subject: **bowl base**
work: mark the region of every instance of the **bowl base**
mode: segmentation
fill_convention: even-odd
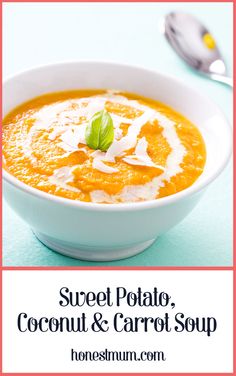
[[[77,259],[88,261],[111,261],[123,259],[128,258],[142,252],[152,244],[156,239],[152,239],[144,242],[128,245],[121,247],[112,247],[114,248],[106,247],[86,246],[82,245],[74,246],[69,244],[65,242],[59,241],[48,236],[33,230],[34,234],[38,239],[41,242],[49,248],[61,254]]]

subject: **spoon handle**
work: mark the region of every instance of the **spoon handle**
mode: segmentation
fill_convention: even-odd
[[[231,77],[221,75],[213,73],[211,73],[210,76],[213,80],[223,83],[233,88],[233,78]]]

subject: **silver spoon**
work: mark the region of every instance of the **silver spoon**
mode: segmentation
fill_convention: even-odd
[[[206,28],[195,18],[191,15],[180,12],[171,12],[165,16],[164,26],[165,26],[164,32],[167,39],[178,55],[182,58],[192,67],[212,79],[233,87],[233,79],[227,75],[227,71],[225,63],[217,46],[212,36]]]

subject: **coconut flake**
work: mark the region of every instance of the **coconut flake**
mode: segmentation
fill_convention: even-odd
[[[93,168],[94,168],[102,172],[107,173],[109,174],[118,172],[119,170],[110,166],[106,165],[102,160],[106,160],[106,156],[105,153],[98,150],[97,150],[90,155],[94,158],[93,160],[93,164],[92,162]]]
[[[119,140],[114,140],[110,147],[109,148],[106,153],[106,159],[110,161],[115,162],[115,157],[118,156],[122,156],[125,151],[132,148],[136,146],[137,141],[137,137],[139,134],[143,125],[144,125],[154,116],[155,112],[154,110],[147,110],[147,111],[142,114],[142,115],[135,119],[134,119],[132,123],[128,129],[127,135],[123,137]]]
[[[134,120],[111,113],[110,114],[110,115],[113,121],[114,128],[119,128],[121,124],[132,124]]]
[[[94,116],[97,112],[104,110],[106,101],[106,98],[101,97],[97,96],[99,97],[93,97],[93,99],[89,98],[89,102],[87,106],[84,109],[85,116],[86,116],[88,120]]]
[[[78,166],[69,167],[65,166],[58,169],[54,170],[53,175],[50,176],[49,179],[48,179],[51,184],[55,185],[67,190],[77,193],[81,192],[79,189],[72,186],[66,183],[73,182],[74,180],[73,170]]]
[[[99,203],[114,203],[114,201],[112,195],[107,194],[105,191],[101,190],[95,190],[91,192],[90,195],[92,202]]]
[[[122,159],[129,164],[133,165],[137,165],[151,167],[157,168],[162,170],[163,172],[165,169],[163,166],[157,165],[152,161],[147,152],[147,148],[148,144],[145,137],[142,137],[138,142],[136,147],[134,155],[131,155]]]
[[[99,159],[95,158],[93,161],[93,168],[98,170],[102,172],[110,174],[118,172],[119,170],[115,168],[109,166],[104,163]]]
[[[68,152],[73,152],[79,150],[85,150],[78,147],[78,143],[86,144],[85,138],[85,134],[86,124],[83,124],[73,128],[70,128],[61,135],[60,138],[63,142],[58,145],[63,149]]]

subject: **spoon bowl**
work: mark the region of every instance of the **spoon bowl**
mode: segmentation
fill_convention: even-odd
[[[165,27],[164,31],[166,38],[177,54],[189,65],[196,70],[214,80],[233,86],[231,78],[227,76],[227,70],[226,65],[213,37],[206,27],[202,24],[193,16],[186,13],[178,12],[171,12],[165,16]]]

